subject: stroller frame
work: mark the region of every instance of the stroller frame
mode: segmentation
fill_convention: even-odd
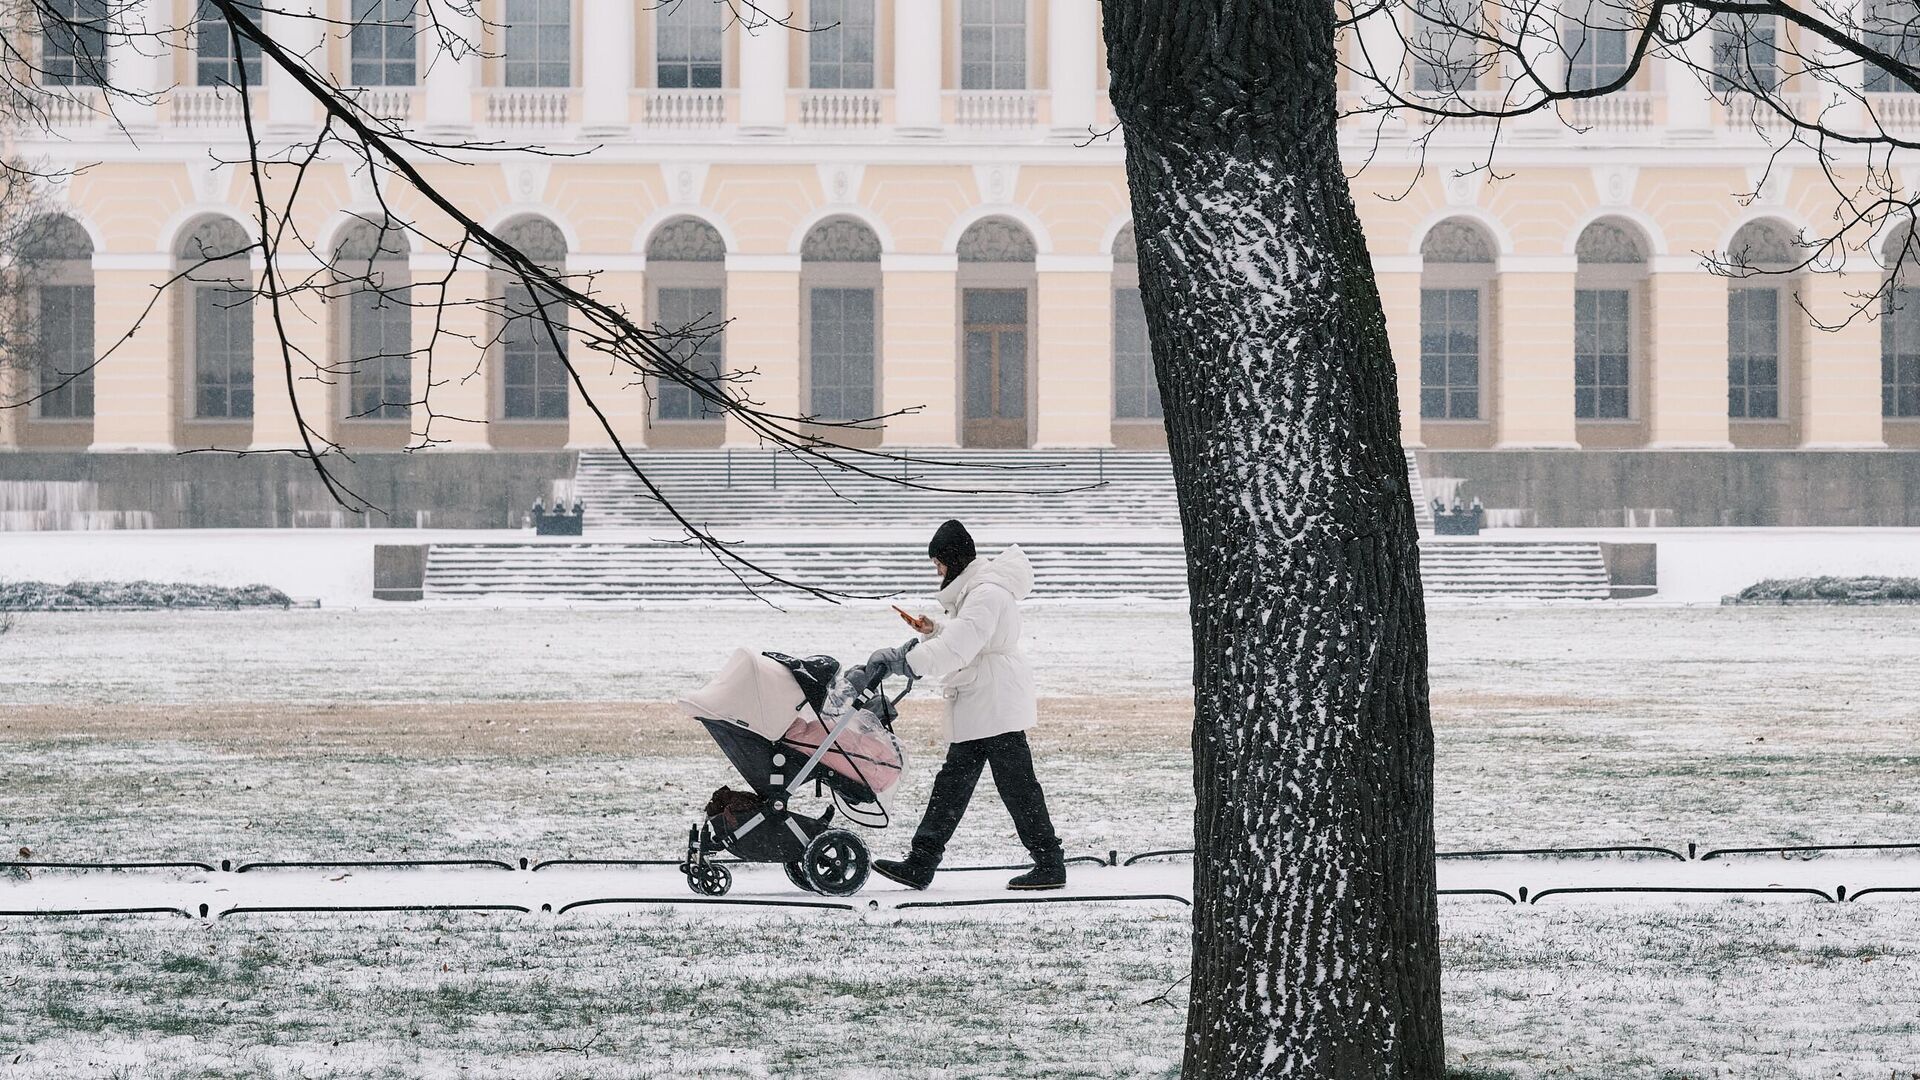
[[[726,813],[715,814],[690,828],[686,855],[679,867],[695,893],[719,897],[731,889],[732,871],[710,857],[724,851],[745,862],[782,862],[790,881],[797,887],[824,895],[843,896],[857,892],[866,882],[870,857],[866,845],[855,833],[833,826],[834,806],[817,818],[790,808],[791,799],[809,782],[858,801],[879,800],[868,786],[820,765],[861,710],[883,702],[877,714],[889,718],[917,681],[909,668],[904,689],[889,699],[882,688],[884,678],[857,687],[844,712],[795,772],[787,774],[788,757],[798,757],[798,749],[717,720],[698,717],[743,778],[755,789],[756,804],[733,824]]]

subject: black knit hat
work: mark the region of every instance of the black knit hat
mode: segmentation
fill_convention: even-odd
[[[946,570],[943,586],[951,583],[976,557],[976,548],[973,538],[962,523],[954,519],[948,519],[938,529],[928,546],[928,556],[941,562]]]

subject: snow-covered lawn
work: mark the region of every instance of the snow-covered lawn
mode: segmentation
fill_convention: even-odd
[[[0,1077],[252,1077],[1173,1076],[1179,1055],[1181,990],[1186,948],[1184,908],[1119,906],[927,914],[621,912],[540,916],[325,916],[0,922]],[[32,615],[0,640],[0,841],[44,859],[672,856],[711,788],[735,780],[703,732],[668,704],[740,645],[857,658],[904,635],[886,609],[781,611],[735,606],[715,610],[591,611],[404,607],[350,611]],[[1696,841],[1707,845],[1910,840],[1920,804],[1920,610],[1621,607],[1445,609],[1432,612],[1439,830],[1442,848]],[[1920,902],[1599,903],[1558,899],[1536,908],[1462,899],[1444,903],[1449,1033],[1460,1079],[1899,1076],[1920,1071]],[[1188,634],[1177,606],[1035,606],[1027,627],[1044,701],[1035,754],[1062,832],[1075,853],[1187,846],[1190,836]],[[916,758],[898,802],[911,827],[937,760],[932,695],[917,695],[902,724]],[[953,860],[996,863],[1019,855],[1010,826],[986,783]],[[874,839],[883,856],[905,844],[903,827]]]
[[[327,858],[369,854],[522,857],[674,855],[690,812],[732,774],[703,732],[664,700],[702,682],[735,644],[855,657],[900,636],[890,613],[880,612],[402,610],[398,611],[36,615],[0,639],[1,750],[0,836],[48,858]],[[1443,609],[1432,614],[1439,834],[1443,849],[1621,843],[1737,845],[1911,840],[1920,802],[1920,609],[1606,608]],[[1035,607],[1028,634],[1046,704],[1035,737],[1042,778],[1072,849],[1092,853],[1186,846],[1190,837],[1188,638],[1176,608]],[[922,803],[938,753],[932,694],[915,694],[902,727],[915,757],[898,805],[910,816]],[[1005,814],[990,803],[960,834],[956,858],[999,859],[1018,852]]]
[[[1183,909],[1117,906],[1068,910],[1012,909],[962,915],[644,911],[547,921],[518,915],[267,916],[208,923],[158,919],[0,922],[0,971],[10,1008],[0,1011],[0,1077],[42,1080],[303,1077],[700,1078],[827,1076],[874,1080],[914,1077],[1174,1077],[1179,1057],[1187,931]],[[1518,909],[1468,900],[1443,904],[1449,1058],[1455,1080],[1909,1077],[1920,1065],[1920,905],[1673,904]]]

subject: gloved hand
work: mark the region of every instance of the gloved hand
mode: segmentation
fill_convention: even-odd
[[[863,667],[868,677],[868,686],[878,682],[890,675],[908,675],[909,671],[905,657],[907,652],[919,643],[917,639],[911,639],[902,646],[878,650],[873,653]]]

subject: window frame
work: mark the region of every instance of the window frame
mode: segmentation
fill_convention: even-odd
[[[1920,4],[1910,0],[1894,0],[1890,3],[1876,3],[1871,0],[1865,0],[1860,9],[1866,17],[1860,30],[1866,44],[1880,52],[1914,65],[1920,65],[1920,23]],[[1861,87],[1865,93],[1915,93],[1920,91],[1893,77],[1888,70],[1872,63],[1863,62]],[[1902,24],[1905,28],[1900,34],[1890,34],[1878,29],[1883,22]],[[1904,21],[1886,13],[1886,8],[1906,8]]]
[[[1740,76],[1750,72],[1757,76],[1765,72],[1766,85],[1756,88],[1764,92],[1777,91],[1781,84],[1779,53],[1784,27],[1778,16],[1750,16],[1734,13],[1718,13],[1711,18],[1708,25],[1711,59],[1709,75],[1712,88],[1717,93],[1752,93],[1753,89],[1732,80],[1729,75]],[[1721,48],[1721,35],[1736,32],[1729,24],[1750,18],[1756,24],[1768,24],[1759,28],[1765,30],[1767,59],[1764,65],[1752,62],[1752,51],[1744,49],[1738,52],[1739,65],[1733,64],[1734,50]],[[1745,29],[1737,29],[1738,33],[1746,33]]]
[[[345,44],[346,49],[347,87],[405,89],[419,87],[421,83],[420,38],[418,0],[348,0],[349,27]],[[381,48],[376,59],[363,61],[356,56],[355,41],[362,32],[380,34]],[[405,3],[414,21],[410,29],[403,28],[396,22],[387,22],[385,9],[388,5]],[[391,35],[404,32],[412,54],[404,60],[385,51]],[[364,81],[358,78],[358,66],[363,63],[376,64],[382,77],[376,81]],[[368,16],[354,13],[355,7],[362,2],[372,4],[381,16],[369,24],[362,21]],[[410,76],[406,82],[392,81],[391,70],[403,64],[409,68]]]
[[[646,277],[647,299],[647,326],[656,325],[661,308],[660,294],[663,290],[686,289],[714,289],[719,291],[720,310],[712,315],[715,321],[725,322],[727,315],[728,294],[724,261],[688,262],[655,262],[650,259]],[[689,416],[665,416],[662,411],[662,389],[656,378],[650,388],[649,422],[653,425],[714,425],[724,423],[724,414]],[[719,346],[718,371],[723,377],[728,369],[727,341],[724,328],[715,338]],[[670,389],[680,389],[675,383]]]
[[[206,24],[212,22],[224,28],[227,23],[211,10],[206,0],[198,0],[194,8],[192,45],[190,62],[193,66],[193,85],[202,88],[226,87],[238,91],[240,83],[234,76],[237,65],[246,71],[246,87],[256,90],[263,85],[264,63],[258,43],[246,38],[241,38],[238,59],[229,53],[213,59],[207,56],[202,45]],[[222,65],[224,77],[209,81],[203,65],[217,59]],[[217,36],[223,41],[223,48],[233,45],[230,34],[223,30]]]
[[[1888,282],[1881,306],[1882,329],[1880,357],[1881,361],[1882,419],[1893,421],[1920,420],[1920,286],[1902,284],[1897,278]],[[1901,311],[1912,313],[1905,322],[1913,329],[1914,344],[1909,352],[1900,352]],[[1911,396],[1914,408],[1903,410],[1899,399],[1903,392]],[[1900,377],[1903,368],[1911,369],[1917,378],[1910,381]],[[1892,306],[1896,301],[1904,304],[1897,313]],[[1910,363],[1902,363],[1903,358],[1911,358]],[[1897,300],[1904,295],[1910,299]]]
[[[813,415],[813,292],[820,290],[866,290],[872,294],[873,308],[871,372],[871,415],[881,412],[884,347],[882,329],[884,318],[883,276],[877,262],[844,262],[808,261],[803,263],[800,314],[801,361],[799,394],[805,414]],[[823,415],[822,420],[861,420],[869,416],[828,417]]]
[[[49,275],[49,279],[37,281],[31,285],[28,300],[36,333],[44,333],[44,289],[85,290],[86,298],[84,321],[88,367],[58,389],[50,390],[45,385],[46,373],[40,364],[31,372],[32,388],[35,398],[27,416],[28,421],[60,424],[89,423],[94,419],[97,402],[95,389],[97,369],[96,343],[97,294],[90,270],[76,275],[62,266]],[[48,401],[72,400],[71,410],[63,413],[48,413]],[[44,355],[36,342],[35,357],[43,362],[53,359]],[[59,263],[80,263],[80,260],[58,260]],[[80,411],[80,402],[84,397],[85,411]]]
[[[1015,0],[1022,5],[1022,74],[1021,85],[1016,87],[970,87],[966,85],[966,64],[964,46],[965,31],[968,25],[965,11],[967,0],[957,0],[953,7],[952,43],[949,47],[950,60],[953,66],[953,87],[958,93],[1010,93],[1031,92],[1035,91],[1035,16],[1033,0]],[[992,67],[997,66],[998,60],[989,60],[988,65]],[[996,4],[1000,0],[985,0]]]
[[[1448,61],[1465,61],[1469,76],[1458,85],[1444,87],[1438,86],[1422,87],[1423,75],[1446,70],[1430,63],[1415,48],[1415,42],[1423,23],[1434,22],[1422,13],[1419,0],[1408,5],[1410,26],[1402,38],[1407,48],[1408,80],[1411,93],[1442,98],[1470,93],[1479,89],[1481,72],[1474,69],[1483,62],[1478,43],[1471,38],[1452,31],[1448,35],[1448,45],[1466,49],[1464,56],[1455,56],[1452,50],[1446,50]],[[1464,0],[1464,6],[1476,10],[1484,19],[1484,9],[1478,0]],[[1444,18],[1455,21],[1465,21],[1462,12],[1444,11]],[[1443,6],[1463,0],[1435,0]]]
[[[1642,422],[1645,411],[1641,401],[1646,381],[1642,368],[1646,350],[1641,340],[1645,305],[1643,264],[1583,264],[1576,278],[1574,292],[1574,310],[1568,313],[1574,326],[1574,346],[1573,417],[1577,425],[1630,425]],[[1578,410],[1579,378],[1578,313],[1579,293],[1588,292],[1625,292],[1627,307],[1626,330],[1626,414],[1621,416],[1581,416]],[[1596,395],[1603,384],[1596,379],[1593,388]]]
[[[1782,284],[1741,286],[1736,284],[1729,288],[1729,327],[1728,350],[1729,376],[1729,403],[1728,418],[1730,423],[1742,425],[1780,424],[1790,421],[1789,408],[1790,395],[1789,364],[1790,335],[1788,321],[1787,286]],[[1774,297],[1774,315],[1775,413],[1771,416],[1736,415],[1732,411],[1732,367],[1734,356],[1732,306],[1734,293],[1770,292]]]
[[[502,309],[498,316],[496,344],[497,364],[494,369],[493,418],[507,424],[556,424],[568,422],[572,411],[570,397],[571,381],[566,374],[566,361],[572,348],[568,307],[556,301],[549,306],[549,317],[560,339],[558,353],[552,352],[554,343],[547,329],[547,322],[534,313],[532,289],[514,275],[495,272],[493,293],[500,301]],[[514,349],[523,343],[515,341],[512,336],[516,328],[523,325],[532,328],[528,340],[533,350],[530,388],[533,395],[532,414],[514,415],[508,409],[511,383],[509,375],[516,356]],[[557,415],[542,412],[541,361],[552,355],[559,366],[560,410]],[[515,292],[526,295],[526,314],[511,315],[507,312],[520,310]]]
[[[732,65],[729,59],[729,28],[725,19],[721,19],[718,29],[719,33],[718,83],[711,87],[691,85],[691,59],[684,62],[689,66],[688,85],[678,86],[663,85],[660,78],[662,68],[661,33],[667,22],[676,12],[687,9],[687,4],[683,3],[676,6],[667,5],[652,7],[649,12],[652,24],[647,43],[649,58],[649,77],[653,89],[690,92],[717,92],[729,88],[732,74]],[[721,10],[718,5],[706,5],[693,10]]]
[[[541,81],[515,83],[513,74],[517,65],[529,65],[544,78],[544,69],[557,65],[557,61],[544,58],[538,51],[539,34],[535,33],[536,59],[516,58],[513,46],[516,28],[522,27],[512,19],[511,8],[517,2],[533,3],[542,7],[554,0],[503,0],[499,76],[500,86],[507,89],[550,90],[578,88],[580,81],[579,53],[577,33],[579,29],[579,10],[573,0],[557,0],[565,9],[565,64],[567,73],[565,81],[557,83]],[[537,16],[533,23],[537,30],[551,26]]]
[[[379,288],[355,287],[347,294],[339,326],[340,360],[347,371],[339,389],[345,401],[339,412],[343,423],[355,425],[387,425],[410,422],[413,393],[412,363],[413,357],[410,271],[405,260],[378,260],[372,265],[381,273],[399,272],[402,283]],[[355,335],[358,324],[356,306],[367,296],[376,297],[376,311],[387,305],[377,303],[380,298],[399,308],[399,316],[394,320],[405,327],[406,351],[398,355],[386,353],[376,358],[380,364],[381,403],[377,413],[370,415],[359,407],[360,381],[366,375],[365,358],[356,358]],[[401,402],[386,400],[395,382],[390,375],[392,366],[398,364],[404,373],[404,394]]]
[[[1143,304],[1142,325],[1147,363],[1146,382],[1151,388],[1148,405],[1159,404],[1160,414],[1147,416],[1125,415],[1120,411],[1120,353],[1118,348],[1120,295],[1123,290],[1139,291],[1138,261],[1115,259],[1109,287],[1110,337],[1110,376],[1112,383],[1109,406],[1111,422],[1125,424],[1164,425],[1164,401],[1160,400],[1153,364],[1150,334],[1146,331]]]
[[[186,291],[185,315],[186,331],[184,339],[189,350],[186,389],[190,404],[185,416],[193,423],[228,424],[251,423],[257,411],[257,388],[254,377],[255,357],[254,338],[257,331],[251,298],[246,305],[227,305],[223,310],[244,310],[247,327],[245,357],[246,385],[248,393],[248,411],[243,414],[234,414],[232,400],[234,389],[238,384],[233,367],[229,365],[226,382],[227,410],[223,415],[202,412],[202,360],[207,351],[202,347],[201,334],[204,328],[199,308],[201,295],[218,290],[252,297],[253,287],[249,275],[247,280],[187,279],[191,285]],[[209,270],[219,264],[209,264]]]
[[[111,26],[112,7],[107,0],[47,0],[51,3],[71,5],[73,23],[99,24],[96,31],[91,24],[79,26],[63,24],[57,33],[43,22],[34,40],[39,55],[33,80],[37,86],[103,89],[111,77],[107,41]],[[71,69],[58,76],[51,70],[56,60],[66,63]],[[80,10],[81,6],[98,3],[98,16],[87,15]],[[63,37],[71,49],[54,50],[55,41]],[[86,49],[88,45],[98,46],[97,54]]]
[[[842,4],[859,2],[867,5],[872,17],[867,26],[871,33],[871,59],[867,62],[870,69],[870,78],[867,86],[848,86],[843,82],[837,86],[820,86],[815,81],[816,63],[813,52],[814,41],[826,40],[826,35],[818,30],[808,36],[808,46],[804,53],[804,61],[807,70],[804,81],[807,89],[822,91],[871,92],[879,90],[881,45],[888,28],[885,24],[890,7],[879,0],[838,0]],[[811,6],[809,12],[810,26],[815,21]],[[847,62],[843,59],[836,63],[843,65]]]
[[[1485,423],[1487,398],[1488,333],[1491,322],[1489,308],[1490,290],[1486,282],[1460,275],[1460,280],[1446,281],[1447,275],[1440,275],[1440,280],[1428,280],[1429,275],[1423,272],[1420,285],[1419,338],[1419,419],[1422,426],[1432,423],[1456,425]],[[1426,380],[1426,295],[1430,293],[1468,293],[1474,296],[1474,382],[1472,390],[1472,416],[1452,415],[1452,403],[1465,392],[1457,389],[1451,380],[1452,363],[1446,363],[1447,373],[1437,388],[1442,394],[1447,408],[1444,415],[1431,415],[1426,410],[1426,396],[1430,389]],[[1445,355],[1447,362],[1453,358],[1449,350]]]

